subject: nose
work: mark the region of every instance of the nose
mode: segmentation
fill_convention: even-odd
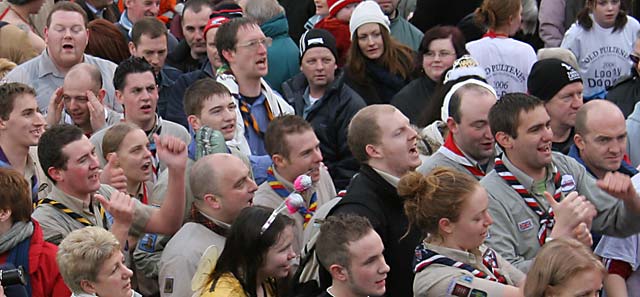
[[[389,272],[390,271],[390,267],[384,260],[383,258],[383,265],[380,270],[379,273],[381,274],[385,274]]]
[[[545,141],[549,141],[551,140],[553,136],[553,132],[551,128],[549,126],[545,126],[544,129],[542,136],[543,140]]]
[[[158,15],[159,11],[159,3],[154,3],[149,9],[149,11],[155,15],[156,16]]]
[[[288,260],[292,260],[292,259],[296,258],[297,255],[296,254],[294,251],[293,247],[289,247],[287,257]]]
[[[249,191],[251,193],[255,193],[253,192],[257,191],[258,187],[254,180],[253,179],[248,177]]]
[[[573,95],[572,102],[571,106],[576,109],[580,108],[583,104],[583,100],[582,93],[577,93]]]
[[[489,226],[493,224],[493,219],[489,213],[487,211],[486,214],[486,226]]]
[[[323,159],[323,157],[320,149],[318,147],[314,149],[313,155],[314,159],[313,158],[314,163],[321,162]]]
[[[121,262],[123,272],[122,275],[122,279],[125,280],[126,280],[132,277],[133,276],[133,272],[127,266],[122,263]]]
[[[44,126],[46,122],[44,117],[40,112],[36,112],[36,116],[34,122],[34,126]]]

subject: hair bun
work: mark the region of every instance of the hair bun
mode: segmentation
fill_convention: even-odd
[[[414,199],[417,195],[425,190],[428,184],[425,178],[421,173],[413,171],[408,173],[401,178],[398,185],[397,189],[400,196],[406,199]]]

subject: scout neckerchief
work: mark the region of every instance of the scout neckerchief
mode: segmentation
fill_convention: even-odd
[[[244,124],[247,129],[252,127],[256,134],[263,138],[264,138],[264,132],[261,131],[257,121],[251,112],[249,104],[244,100],[238,98],[240,105],[239,109],[243,118]],[[274,117],[268,102],[265,97],[264,103],[267,115],[270,122]]]
[[[510,37],[506,34],[502,33],[498,33],[490,29],[482,36],[484,37],[495,38],[502,37],[507,38]]]
[[[281,197],[286,200],[290,193],[282,183],[276,179],[272,166],[267,169],[267,181],[270,187]],[[303,228],[305,228],[310,220],[313,216],[317,208],[317,193],[315,192],[311,195],[310,201],[309,208],[302,206],[298,208],[298,212],[302,215],[304,219]]]
[[[421,243],[415,250],[414,269],[414,273],[417,273],[423,270],[432,264],[438,264],[461,269],[472,273],[474,277],[486,279],[492,281],[498,282],[503,284],[507,284],[506,278],[500,274],[496,254],[490,249],[487,250],[483,256],[483,264],[488,270],[492,272],[493,276],[479,270],[468,264],[454,260],[445,256],[441,255],[434,251],[427,248],[425,244]]]
[[[144,205],[148,205],[148,189],[145,182],[141,182],[142,193],[139,193],[136,195],[139,201],[140,200]],[[134,196],[132,195],[131,195],[129,196]]]
[[[30,184],[31,186],[31,194],[32,202],[33,204],[37,203],[38,200],[39,184],[36,173],[34,172],[31,178]],[[0,149],[0,168],[12,168],[12,166],[9,161],[1,147]]]
[[[229,229],[219,225],[215,222],[204,216],[198,209],[194,203],[192,203],[190,214],[189,221],[199,224],[203,225],[211,231],[226,238],[228,234]]]
[[[156,153],[157,151],[156,145],[153,136],[154,134],[161,135],[162,127],[162,118],[156,114],[155,123],[150,131],[144,131],[148,138],[149,144],[149,150],[152,155],[152,162],[153,181],[155,182],[157,179],[159,168],[159,159]],[[120,122],[126,122],[124,115]]]
[[[475,178],[479,180],[485,176],[485,172],[477,166],[472,163],[463,153],[456,145],[453,138],[452,133],[449,133],[444,143],[440,148],[439,151],[449,159],[459,164],[469,171]]]
[[[543,210],[542,208],[531,194],[516,178],[506,167],[500,157],[495,158],[495,169],[499,176],[517,192],[522,198],[527,206],[538,215],[539,219],[540,228],[537,235],[540,246],[542,246],[545,242],[548,231],[550,233],[555,221],[552,208],[550,207],[548,212]],[[561,188],[561,174],[554,165],[553,168],[555,191],[552,197],[558,202],[562,195]]]
[[[53,200],[49,198],[45,198],[38,202],[38,206],[44,204],[48,204],[59,210],[73,219],[79,222],[85,226],[94,226],[94,224],[82,215],[78,214],[61,203],[57,201]],[[105,213],[103,209],[99,203],[98,207],[101,219],[104,221],[105,217]]]

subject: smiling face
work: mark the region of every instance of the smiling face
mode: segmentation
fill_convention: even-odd
[[[45,39],[47,46],[47,50],[55,65],[62,69],[69,68],[83,60],[83,55],[88,42],[88,37],[89,33],[84,24],[84,18],[79,12],[58,10],[51,15],[51,22],[49,26],[44,29]]]
[[[428,50],[423,56],[423,69],[426,75],[434,82],[439,82],[444,71],[452,66],[456,58],[456,53],[451,38],[434,39],[429,45]]]
[[[614,26],[616,18],[620,11],[620,0],[593,0],[591,5],[591,9],[593,13],[593,17],[596,22],[599,25],[604,28],[610,28]]]
[[[203,56],[207,53],[207,47],[204,34],[204,29],[207,24],[209,17],[212,12],[211,8],[203,6],[199,12],[196,12],[190,9],[185,10],[182,22],[182,27],[184,35],[184,38],[191,50],[191,57],[196,58]]]
[[[468,195],[462,205],[457,222],[449,222],[446,233],[442,234],[446,245],[454,247],[463,250],[471,250],[479,247],[484,241],[488,233],[488,228],[493,222],[488,210],[489,199],[486,191],[482,186],[477,185],[474,191]],[[449,219],[440,219],[444,221]]]
[[[49,175],[55,179],[59,188],[63,189],[64,192],[75,197],[83,198],[87,195],[96,191],[100,188],[100,182],[99,178],[101,169],[95,150],[94,146],[84,134],[81,139],[69,143],[62,148],[62,154],[68,158],[66,165],[66,169],[60,168],[49,168]]]
[[[267,277],[283,278],[287,276],[291,269],[291,261],[296,257],[296,253],[294,252],[292,244],[294,239],[294,234],[293,227],[288,224],[279,235],[277,240],[274,245],[270,246],[264,258],[264,262],[258,270],[258,274]]]
[[[131,279],[133,272],[125,265],[123,253],[119,251],[115,251],[102,265],[99,270],[96,278],[96,282],[92,282],[91,284],[97,295],[103,297],[128,297],[132,296]]]
[[[257,80],[268,74],[267,53],[267,48],[263,43],[257,42],[266,38],[259,26],[253,24],[249,24],[239,28],[236,37],[237,42],[234,50],[224,50],[223,53],[233,72],[236,77],[244,77],[250,79]]]
[[[383,296],[386,290],[385,281],[390,268],[386,263],[383,254],[384,247],[380,236],[372,229],[368,234],[356,241],[348,243],[348,247],[350,263],[347,269],[348,275],[347,285],[352,293],[356,296]]]
[[[393,112],[382,112],[378,115],[377,124],[380,128],[380,138],[377,144],[368,144],[366,150],[370,157],[369,162],[372,167],[377,167],[382,170],[397,177],[401,177],[406,173],[420,166],[421,162],[417,148],[417,134],[411,126],[407,117],[402,114],[399,110],[395,109]]]
[[[145,17],[149,16],[154,17],[158,16],[159,11],[160,7],[160,0],[125,0],[126,12],[127,16],[131,22],[135,24],[138,21]]]
[[[139,73],[130,73],[126,75],[124,87],[122,91],[116,90],[116,97],[119,103],[123,105],[125,110],[125,120],[139,126],[144,129],[150,129],[149,123],[153,124],[155,120],[155,114],[158,97],[158,91],[154,75],[151,71]]]
[[[43,116],[39,113],[36,99],[33,95],[26,93],[15,96],[12,110],[7,119],[0,119],[0,132],[2,136],[14,143],[22,147],[36,146],[43,132],[44,132],[45,124]]]
[[[216,94],[211,96],[202,102],[202,108],[198,117],[194,115],[189,116],[193,129],[197,130],[206,125],[207,126],[215,130],[221,131],[226,142],[233,139],[235,132],[236,118],[236,105],[232,97],[228,94]]]
[[[118,159],[119,166],[123,169],[128,183],[140,183],[150,180],[152,171],[151,164],[151,153],[148,148],[149,144],[149,141],[145,133],[140,129],[131,130],[123,139],[116,152]]]
[[[300,68],[307,80],[311,89],[320,88],[324,88],[334,81],[337,66],[335,58],[330,50],[325,47],[315,47],[307,50],[302,58]]]
[[[376,23],[367,23],[357,28],[356,33],[358,44],[360,50],[365,57],[371,60],[375,60],[381,57],[384,52],[384,43],[381,31],[381,26]]]

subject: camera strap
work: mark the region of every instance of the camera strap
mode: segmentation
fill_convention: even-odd
[[[31,237],[28,237],[10,250],[7,258],[7,262],[14,264],[15,267],[19,267],[22,266],[24,272],[24,276],[26,281],[26,285],[25,287],[29,296],[32,296],[32,291],[30,279],[29,260],[29,252]]]

